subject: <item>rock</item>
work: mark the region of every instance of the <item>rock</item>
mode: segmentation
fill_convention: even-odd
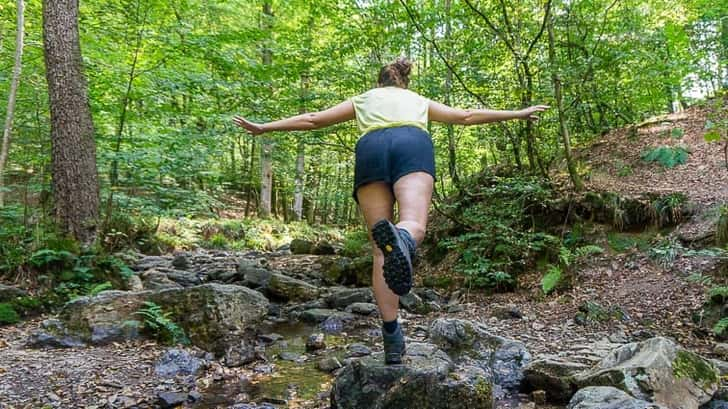
[[[178,253],[180,254],[175,255],[172,261],[172,266],[179,270],[187,270],[190,266],[189,260],[187,255],[183,253]]]
[[[267,287],[273,273],[273,272],[264,268],[257,267],[251,268],[253,267],[245,269],[239,273],[236,272],[236,276],[240,273],[240,279],[245,286],[255,289],[260,289],[264,292]]]
[[[338,317],[334,316],[330,316],[323,321],[320,325],[320,328],[325,332],[331,334],[337,334],[342,332],[344,327],[344,320]]]
[[[367,316],[375,313],[378,309],[377,305],[370,303],[366,303],[358,302],[350,305],[346,307],[345,311],[348,312],[361,315],[365,315]]]
[[[282,352],[278,354],[278,356],[281,360],[295,362],[296,362],[302,359],[301,355],[295,353],[289,352]]]
[[[419,314],[423,314],[429,312],[427,307],[423,301],[418,295],[413,292],[407,294],[399,297],[399,303],[401,307],[410,312]]]
[[[326,241],[322,241],[318,243],[313,247],[312,252],[315,255],[334,255],[336,251],[335,250],[334,246],[330,243]]]
[[[359,287],[367,287],[371,285],[372,257],[360,257],[353,259],[346,257],[341,257],[331,256],[329,257],[322,257],[321,262],[322,274],[321,276],[325,283],[332,285],[353,285]]]
[[[339,309],[343,309],[355,303],[371,303],[373,300],[373,294],[370,288],[343,288],[333,291],[326,299],[326,301],[331,308]]]
[[[544,405],[547,401],[547,392],[544,390],[534,390],[531,395],[534,402],[539,405]]]
[[[168,257],[158,256],[148,256],[139,260],[132,268],[136,271],[144,271],[152,269],[161,268],[168,268],[170,264],[170,261]]]
[[[611,387],[597,386],[599,387],[588,387],[580,390],[574,395],[566,409],[667,409],[661,406],[642,400],[636,399],[621,390]]]
[[[488,366],[493,372],[495,384],[506,390],[517,390],[524,376],[523,369],[531,360],[531,356],[522,343],[491,334],[483,324],[466,320],[438,318],[430,326],[430,340],[452,356],[468,362],[472,360],[476,360],[487,363],[480,366]]]
[[[523,315],[521,311],[513,304],[508,305],[495,308],[492,315],[497,318],[503,320],[518,319],[522,319]]]
[[[161,377],[174,377],[180,375],[196,375],[205,367],[205,361],[196,357],[184,350],[174,348],[166,351],[155,364],[154,368],[155,374]]]
[[[141,273],[141,277],[143,284],[144,289],[149,290],[177,289],[181,288],[183,286],[169,279],[166,273],[160,271],[154,270],[149,270]]]
[[[354,315],[350,313],[335,310],[318,308],[310,309],[303,312],[300,317],[304,321],[314,323],[320,323],[325,321],[329,318],[332,317],[339,319],[343,321],[350,321],[355,319]]]
[[[728,401],[722,400],[713,400],[700,407],[700,409],[728,409]]]
[[[359,343],[355,343],[348,346],[346,356],[347,358],[354,357],[361,357],[371,355],[372,352],[370,348],[363,344]]]
[[[421,343],[411,343],[408,347],[404,365],[385,365],[382,352],[353,361],[344,368],[337,377],[331,395],[331,409],[370,409],[403,408],[433,409],[446,408],[452,409],[489,408],[493,406],[492,393],[492,385],[486,373],[482,369],[470,366],[461,368],[456,366],[446,353],[431,344]]]
[[[304,281],[289,277],[279,273],[272,273],[266,286],[265,291],[270,297],[287,301],[307,301],[316,299],[320,293],[319,288]]]
[[[252,342],[246,339],[242,339],[231,343],[227,348],[224,355],[225,365],[228,367],[239,367],[253,362],[259,359],[261,354],[259,354]]]
[[[262,342],[267,345],[270,345],[284,338],[283,337],[283,336],[279,334],[275,333],[270,333],[272,334],[263,334],[258,336],[258,339]]]
[[[309,336],[306,343],[306,351],[310,351],[308,352],[324,349],[326,348],[325,339],[324,334],[320,333],[316,333]]]
[[[202,284],[201,278],[197,276],[197,274],[192,272],[175,270],[167,273],[167,278],[172,281],[184,287],[189,287]]]
[[[148,301],[156,303],[166,312],[170,313],[171,318],[185,330],[193,344],[203,349],[223,354],[229,340],[239,338],[246,328],[254,327],[266,316],[268,301],[262,294],[243,286],[216,284],[207,284],[194,287],[140,292],[108,291],[92,297],[81,297],[67,304],[58,316],[70,333],[87,342],[93,342],[92,335],[102,329],[113,333],[112,328],[124,328],[127,322],[137,319],[136,312],[144,307],[144,303]]]
[[[24,290],[17,287],[8,285],[0,284],[0,302],[7,302],[12,301],[19,297],[23,297],[28,296],[28,293]]]
[[[558,357],[545,357],[533,361],[524,367],[524,389],[528,391],[542,390],[546,392],[548,401],[559,403],[568,403],[577,389],[575,378],[577,374],[585,370],[589,369],[589,365],[578,362],[574,362]]]
[[[186,402],[188,397],[188,393],[182,392],[160,392],[158,395],[158,404],[164,409],[169,409],[174,408]]]
[[[138,275],[139,274],[133,274],[128,276],[125,283],[125,289],[129,291],[143,291],[144,289],[143,283],[141,279]]]
[[[581,387],[594,385],[611,386],[621,389],[638,399],[650,401],[674,409],[693,409],[709,401],[719,387],[719,374],[712,364],[698,355],[678,347],[673,341],[659,336],[642,342],[626,344],[614,350],[590,370],[578,375],[575,380]]]
[[[301,239],[293,239],[290,245],[290,251],[294,254],[311,254],[314,248],[314,244],[313,242]]]
[[[332,372],[344,366],[342,364],[336,357],[329,357],[321,360],[317,362],[317,368],[322,371],[328,373]]]
[[[726,343],[717,343],[714,348],[714,353],[724,359],[728,358],[728,344]]]
[[[77,348],[86,346],[86,343],[78,336],[69,333],[61,321],[56,319],[46,319],[41,324],[41,328],[31,334],[25,347],[34,348]]]

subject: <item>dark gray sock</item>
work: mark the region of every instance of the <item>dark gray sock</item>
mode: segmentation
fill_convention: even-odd
[[[394,333],[397,329],[399,325],[397,320],[396,319],[392,321],[383,321],[383,329],[388,333]]]

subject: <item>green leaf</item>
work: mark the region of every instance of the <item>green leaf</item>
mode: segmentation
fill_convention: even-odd
[[[709,143],[716,142],[720,141],[721,137],[721,136],[717,129],[714,129],[704,134],[704,137],[705,141]]]
[[[562,278],[563,273],[561,269],[553,265],[542,279],[541,283],[544,294],[549,294],[557,287],[560,282]]]

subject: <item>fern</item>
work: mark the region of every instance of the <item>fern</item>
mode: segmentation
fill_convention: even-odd
[[[557,266],[552,265],[542,279],[541,282],[543,292],[548,295],[557,288],[562,279],[563,271]]]
[[[713,326],[713,331],[716,335],[720,337],[724,335],[726,330],[727,328],[728,330],[728,317],[724,317],[716,323],[714,327]]]
[[[720,304],[727,300],[728,300],[728,287],[724,286],[719,286],[711,289],[708,294],[710,300],[716,304]]]
[[[162,307],[152,302],[144,302],[144,307],[135,313],[143,318],[143,328],[151,333],[156,338],[165,343],[172,344],[182,343],[186,345],[190,342],[183,329],[176,324],[171,318],[172,314],[163,310]]]
[[[113,289],[113,285],[109,282],[108,281],[103,283],[94,285],[89,289],[88,294],[90,296],[94,296],[104,291],[111,289]]]
[[[674,168],[675,166],[685,164],[687,161],[689,152],[683,147],[677,147],[661,146],[646,151],[641,155],[642,159],[647,162],[656,162],[667,168]]]

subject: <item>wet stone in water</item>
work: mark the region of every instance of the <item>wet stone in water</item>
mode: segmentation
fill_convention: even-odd
[[[324,349],[326,348],[325,339],[324,334],[320,333],[312,334],[308,339],[306,343],[306,351],[314,351]]]
[[[343,321],[336,317],[329,317],[320,325],[322,330],[327,333],[334,334],[339,333],[343,331]]]

